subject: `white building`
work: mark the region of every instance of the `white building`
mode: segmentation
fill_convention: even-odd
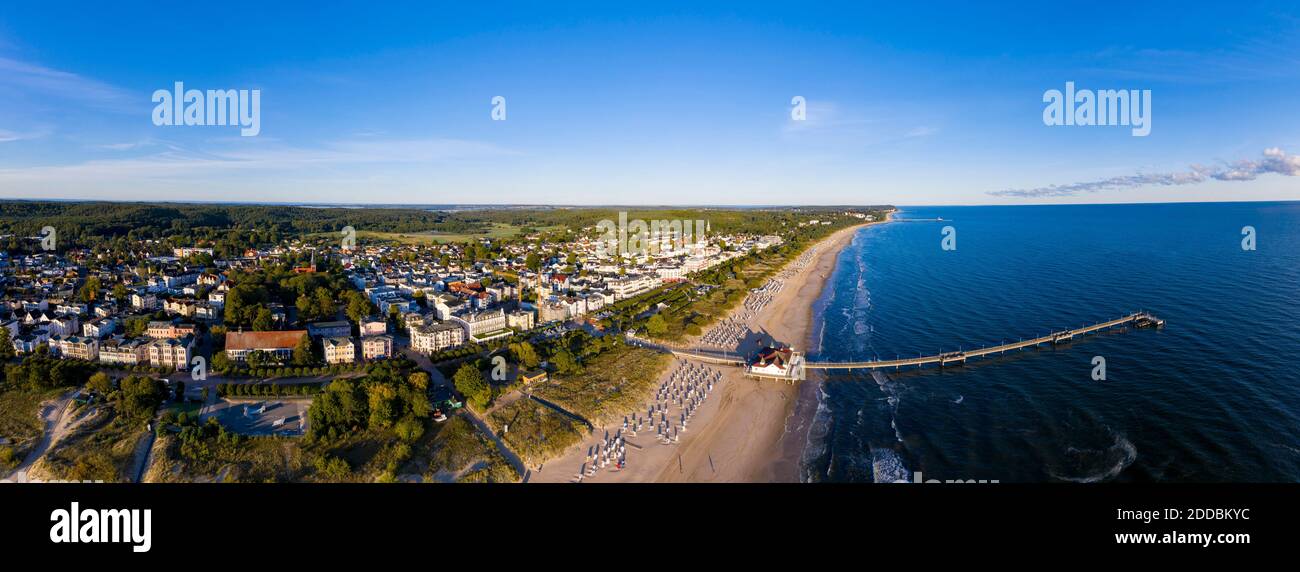
[[[189,366],[194,337],[188,336],[184,338],[155,339],[147,344],[147,350],[150,362],[153,367],[166,368],[177,370],[186,370]]]
[[[411,346],[414,350],[422,353],[429,354],[465,344],[466,333],[462,325],[450,323],[439,323],[430,325],[416,327],[411,330]]]
[[[464,327],[469,337],[476,340],[488,337],[493,337],[507,329],[507,322],[504,312],[500,309],[488,311],[464,314],[460,316],[452,316],[451,320]]]
[[[148,363],[149,357],[146,345],[143,341],[132,339],[121,339],[119,340],[107,340],[101,344],[99,355],[99,362],[107,364],[133,366],[142,363]]]
[[[322,344],[326,363],[332,364],[347,363],[353,363],[356,361],[357,349],[356,343],[349,337],[331,337],[322,339]]]
[[[394,346],[394,341],[393,336],[386,335],[379,335],[363,337],[361,341],[363,358],[367,360],[383,359],[392,358]]]
[[[506,314],[507,326],[517,330],[524,331],[532,329],[535,325],[535,317],[533,312],[520,310],[516,310]]]
[[[50,341],[50,349],[56,349],[59,355],[65,358],[92,361],[97,361],[99,356],[99,347],[98,340],[90,337],[70,336],[53,336]]]

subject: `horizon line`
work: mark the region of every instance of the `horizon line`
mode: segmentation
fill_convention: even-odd
[[[731,209],[824,208],[929,207],[1015,207],[1038,206],[1103,206],[1130,205],[1294,203],[1300,199],[1254,200],[1184,200],[1109,202],[1102,203],[1080,202],[1070,203],[1052,202],[1000,203],[875,203],[852,204],[838,203],[778,204],[716,204],[712,203],[680,204],[657,203],[633,204],[610,204],[471,203],[311,202],[287,201],[229,201],[74,198],[12,198],[0,197],[0,202],[53,203],[106,203],[217,206],[273,206],[307,208],[425,208],[435,210],[460,210],[496,208],[533,209],[670,208]]]

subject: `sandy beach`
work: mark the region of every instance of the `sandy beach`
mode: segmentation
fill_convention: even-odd
[[[695,411],[687,430],[681,432],[678,441],[664,445],[651,431],[625,437],[627,466],[621,469],[606,468],[583,476],[580,482],[798,482],[798,466],[807,430],[805,420],[812,417],[803,410],[816,405],[817,372],[809,372],[809,380],[795,384],[745,378],[741,369],[733,367],[711,367],[723,376]],[[782,286],[756,311],[742,304],[731,313],[731,320],[745,331],[734,350],[747,356],[774,340],[791,346],[797,351],[806,351],[812,342],[813,308],[836,264],[839,253],[865,224],[839,230],[818,243],[778,275]],[[578,482],[590,449],[622,426],[597,427],[592,436],[561,456],[532,471],[528,482]],[[658,380],[662,384],[683,362],[677,361]]]

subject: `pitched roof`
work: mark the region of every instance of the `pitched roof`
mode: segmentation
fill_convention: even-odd
[[[274,348],[292,349],[296,346],[301,338],[307,335],[306,330],[289,330],[283,331],[227,332],[225,346],[226,350],[248,350]]]
[[[767,347],[759,352],[754,365],[760,367],[765,367],[774,365],[780,369],[785,369],[792,356],[792,350],[788,348],[779,348]]]

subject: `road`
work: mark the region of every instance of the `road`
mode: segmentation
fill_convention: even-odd
[[[136,466],[133,470],[133,482],[138,483],[143,482],[143,479],[152,461],[152,453],[153,445],[156,439],[156,431],[147,431],[147,436],[142,437],[136,448],[134,457],[137,461]],[[158,421],[156,416],[154,420],[150,423],[151,428],[155,428]]]
[[[12,471],[8,478],[20,482],[26,482],[30,467],[46,453],[52,445],[58,442],[67,432],[68,426],[64,423],[70,401],[79,391],[79,389],[73,389],[60,396],[43,409],[42,417],[45,423],[41,439],[20,465]]]
[[[460,414],[464,415],[485,435],[495,442],[499,450],[525,483],[529,479],[530,473],[521,458],[511,450],[500,436],[488,426],[486,422],[467,407],[460,408]],[[417,364],[420,368],[428,373],[432,385],[455,392],[454,386],[432,363],[428,357],[406,346],[401,349],[402,354]]]

